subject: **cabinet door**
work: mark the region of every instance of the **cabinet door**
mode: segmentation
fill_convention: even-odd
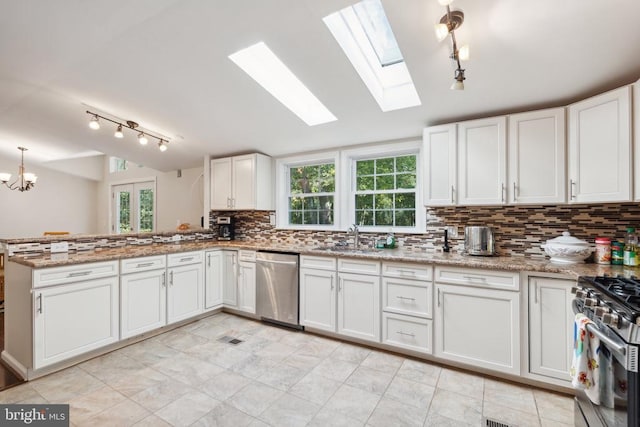
[[[237,251],[222,251],[223,263],[223,305],[231,307],[237,307],[237,267],[238,269],[237,260]]]
[[[632,128],[634,129],[633,136],[634,134],[634,170],[635,184],[634,188],[635,194],[635,200],[640,200],[640,80],[633,85],[633,107],[632,109],[634,113]]]
[[[516,375],[520,375],[519,308],[519,293],[510,291],[470,288],[463,286],[436,284],[435,336],[435,354],[439,357],[489,369]]]
[[[251,155],[239,156],[233,157],[232,165],[233,180],[233,195],[232,208],[240,210],[255,209],[256,205],[256,193],[255,189],[256,179],[256,155]]]
[[[166,269],[156,270],[122,275],[120,279],[121,289],[121,304],[120,317],[121,339],[126,338],[159,328],[166,324]]]
[[[33,292],[34,334],[34,369],[38,369],[113,343],[119,340],[119,312],[118,277],[105,278],[37,290]]]
[[[563,380],[570,381],[569,372],[571,362],[573,346],[573,319],[571,287],[575,285],[575,281],[558,279],[535,277],[529,277],[529,372]]]
[[[506,202],[506,117],[500,117],[458,123],[458,183],[459,187],[458,204],[463,205],[479,205],[502,204]]]
[[[513,115],[509,116],[509,128],[508,149],[509,155],[508,172],[509,176],[507,193],[510,203],[526,204],[535,203],[562,203],[566,202],[565,193],[565,153],[566,149],[565,126],[565,108],[556,108]]]
[[[205,253],[205,309],[210,309],[218,307],[223,304],[223,291],[224,276],[223,251],[210,251]]]
[[[203,312],[203,301],[202,297],[203,285],[203,267],[201,263],[168,268],[169,282],[167,297],[167,323],[169,324],[195,316]]]
[[[380,342],[380,324],[381,320],[380,301],[380,277],[345,273],[340,273],[338,284],[338,333],[370,341]]]
[[[425,193],[424,198],[426,206],[434,206],[453,205],[456,203],[457,169],[457,141],[456,124],[428,127],[423,132],[423,152],[425,164],[425,180],[424,185]]]
[[[216,210],[225,210],[231,208],[232,190],[232,176],[231,172],[232,166],[231,158],[225,158],[221,159],[215,159],[211,160],[211,195],[210,197],[211,209]]]
[[[630,86],[623,87],[569,106],[569,192],[570,202],[588,202],[631,201],[631,196],[630,92]]]
[[[300,323],[305,326],[332,332],[336,332],[336,283],[336,272],[332,271],[309,269],[300,269]]]
[[[256,266],[255,262],[248,262],[242,261],[238,263],[238,309],[244,311],[255,314],[256,310]]]

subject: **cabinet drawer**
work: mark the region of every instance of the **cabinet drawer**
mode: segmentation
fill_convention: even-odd
[[[106,262],[81,264],[68,266],[37,269],[33,270],[33,287],[38,288],[47,286],[77,282],[118,275],[118,261],[110,261]]]
[[[336,271],[336,258],[304,255],[300,255],[300,268],[307,268],[316,269]]]
[[[428,282],[412,280],[389,278],[384,277],[382,281],[383,310],[389,312],[431,318],[432,316],[432,284]]]
[[[431,320],[390,313],[383,313],[383,343],[427,354],[432,354],[432,322]]]
[[[477,269],[439,267],[435,267],[435,281],[439,283],[446,283],[500,289],[519,291],[519,273],[515,272]]]
[[[431,281],[433,277],[432,266],[428,265],[398,263],[382,262],[382,275],[386,277],[394,277],[412,279],[426,280]]]
[[[254,262],[256,261],[256,251],[248,250],[239,250],[238,253],[239,261]]]
[[[172,267],[197,263],[203,261],[203,253],[200,251],[195,251],[193,252],[186,252],[171,254],[167,255],[167,263],[168,267]]]
[[[381,269],[380,262],[374,261],[370,261],[352,258],[338,258],[338,271],[343,272],[360,274],[375,275],[379,275]]]
[[[120,270],[121,274],[127,274],[129,273],[146,271],[164,268],[166,267],[166,258],[165,254],[160,256],[156,256],[137,258],[125,259],[121,260],[120,266]]]

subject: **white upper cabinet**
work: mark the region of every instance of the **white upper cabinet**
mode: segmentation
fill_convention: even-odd
[[[273,196],[274,181],[273,177],[272,158],[259,154],[249,154],[227,158],[211,160],[211,210],[270,210],[274,209]]]
[[[424,198],[426,206],[439,206],[452,205],[456,204],[457,168],[457,136],[455,124],[429,127],[423,130],[423,150],[425,177],[424,188]]]
[[[565,180],[565,153],[566,149],[565,132],[565,108],[556,108],[511,115],[509,117],[509,127],[508,150],[509,155],[508,170],[509,177],[507,190],[509,203],[521,204],[542,203],[566,203]]]
[[[630,122],[631,114],[630,103],[631,87],[626,86],[588,99],[569,106],[569,180],[568,185],[569,201],[577,203],[595,202],[631,201],[631,142]]]
[[[506,203],[506,116],[463,122],[458,124],[458,181],[459,191],[457,200],[460,205],[493,205]]]
[[[635,183],[635,200],[640,200],[640,80],[633,85],[633,107],[634,115],[633,119],[635,164],[634,163]]]

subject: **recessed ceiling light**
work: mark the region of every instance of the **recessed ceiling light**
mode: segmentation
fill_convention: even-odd
[[[311,126],[338,120],[280,59],[274,54],[264,42],[260,42],[249,47],[236,52],[229,56],[230,59],[279,101],[306,123]]]

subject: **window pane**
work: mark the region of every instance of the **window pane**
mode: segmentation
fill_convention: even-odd
[[[359,225],[370,226],[374,225],[373,220],[373,210],[364,210],[360,211],[356,211],[356,223]]]
[[[304,209],[307,210],[317,210],[319,207],[319,199],[316,197],[306,197],[304,201]]]
[[[378,226],[389,226],[393,225],[393,211],[389,210],[386,210],[382,211],[376,210],[375,213],[375,225]]]
[[[303,223],[306,224],[318,224],[318,212],[316,211],[306,211],[304,212],[303,213]]]
[[[394,189],[394,175],[384,175],[382,176],[377,176],[376,179],[376,190],[390,190]]]
[[[395,209],[415,209],[415,193],[395,193]]]
[[[139,191],[139,232],[148,232],[153,231],[154,214],[153,203],[153,190],[149,189],[144,189]]]
[[[302,224],[302,212],[298,211],[290,211],[289,216],[289,223],[292,224]]]
[[[416,187],[416,175],[414,174],[401,174],[396,176],[397,185],[396,188],[401,189],[412,189]]]
[[[119,232],[124,233],[131,232],[130,211],[131,207],[130,192],[119,192]]]
[[[405,172],[416,172],[416,155],[409,155],[411,156],[396,157],[396,170],[398,173]]]
[[[391,194],[376,194],[375,197],[375,208],[376,210],[385,209],[393,209],[394,204],[393,199],[393,195]]]
[[[369,175],[373,175],[374,173],[374,160],[361,160],[356,162],[356,175],[358,176]]]
[[[318,224],[328,225],[332,225],[333,223],[333,211],[331,210],[322,210],[320,211],[319,212],[319,220]]]
[[[385,158],[383,159],[377,159],[376,162],[376,174],[393,173],[394,171],[394,158]]]
[[[299,197],[290,197],[289,200],[289,209],[290,211],[297,210],[301,210],[303,206],[303,198]]]
[[[401,226],[411,227],[415,226],[415,210],[401,210],[395,212],[396,218],[396,226]]]
[[[357,177],[357,189],[358,191],[362,191],[373,190],[374,188],[374,177],[372,176],[364,176],[362,177]]]
[[[373,209],[373,196],[372,194],[369,194],[365,195],[356,195],[356,208],[357,210],[368,209]]]
[[[335,192],[335,164],[324,164],[319,167],[319,179],[318,192]]]

